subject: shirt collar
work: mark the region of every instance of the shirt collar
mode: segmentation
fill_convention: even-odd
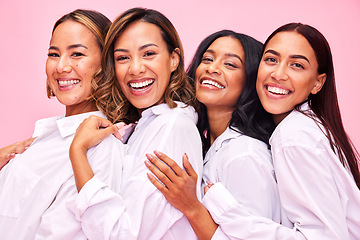
[[[137,128],[139,128],[142,124],[142,122],[146,122],[145,120],[154,115],[161,115],[175,109],[178,109],[182,111],[193,119],[196,125],[198,117],[196,112],[194,108],[186,105],[185,103],[177,101],[174,102],[178,105],[177,106],[176,108],[172,109],[165,103],[153,106],[147,109],[142,112],[141,117],[136,127]]]
[[[106,118],[104,114],[103,114],[99,111],[92,111],[94,112],[89,112],[81,114],[79,114],[67,117],[61,116],[54,117],[45,119],[42,119],[36,122],[35,128],[33,136],[41,137],[48,133],[53,129],[53,130],[58,129],[62,138],[75,134],[76,130],[81,123],[82,123],[84,119],[92,115],[95,115],[101,117]]]
[[[213,144],[214,146],[214,150],[217,151],[222,147],[223,143],[235,138],[236,138],[242,135],[242,134],[234,130],[229,127],[227,127],[225,131],[218,137],[215,140]],[[234,128],[233,126],[232,128]]]

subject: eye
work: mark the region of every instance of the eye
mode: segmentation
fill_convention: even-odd
[[[298,63],[293,63],[292,66],[295,66],[293,67],[304,69],[304,66],[302,64]]]
[[[264,60],[266,62],[272,63],[276,63],[278,61],[273,57],[265,57]]]
[[[86,55],[80,52],[75,52],[71,55],[74,57],[79,57],[84,56]]]
[[[225,63],[225,65],[230,67],[233,68],[238,68],[237,65],[234,64],[230,62],[226,62],[228,63]]]
[[[144,57],[150,57],[156,54],[155,52],[151,51],[147,51],[144,53]]]
[[[55,53],[48,53],[47,56],[50,57],[59,57],[59,54]]]
[[[202,62],[207,63],[213,62],[213,59],[209,57],[203,57],[202,60]]]
[[[123,61],[129,59],[129,57],[125,56],[121,55],[123,56],[120,56],[116,57],[116,61]]]

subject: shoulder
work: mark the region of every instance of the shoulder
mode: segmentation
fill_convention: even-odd
[[[222,157],[224,164],[230,164],[235,161],[249,162],[253,164],[263,164],[267,165],[272,168],[272,162],[271,155],[270,151],[265,143],[261,141],[251,137],[238,133],[234,136],[222,142],[221,146],[219,148],[218,152]],[[236,131],[230,130],[234,133]]]
[[[316,119],[314,119],[300,112],[294,110],[277,126],[272,135],[270,139],[270,146],[276,145],[291,146],[307,146],[311,144],[315,144],[327,138],[321,129],[321,123]]]

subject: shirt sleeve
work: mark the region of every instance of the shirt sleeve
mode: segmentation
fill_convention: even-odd
[[[204,203],[212,215],[214,219],[228,235],[233,234],[234,239],[244,238],[249,239],[257,239],[261,238],[277,240],[280,239],[306,239],[310,240],[323,239],[350,239],[346,223],[346,217],[342,208],[329,166],[321,156],[321,150],[303,147],[285,147],[274,154],[275,164],[275,170],[278,181],[279,195],[285,212],[290,221],[294,224],[293,230],[274,222],[269,219],[255,216],[243,205],[235,200],[231,194],[225,189],[222,191],[212,187],[204,197]]]
[[[221,180],[223,184],[229,191],[233,195],[235,199],[248,208],[249,211],[255,215],[266,217],[280,222],[280,208],[279,199],[276,180],[275,179],[273,167],[270,160],[271,156],[270,153],[260,155],[254,154],[248,154],[237,157],[229,161],[224,160],[225,165],[223,166]]]
[[[81,223],[69,208],[74,201],[78,193],[76,189],[74,176],[72,176],[62,184],[54,200],[47,210],[42,215],[40,224],[36,234],[36,239],[86,239],[85,235],[81,229]],[[120,186],[120,180],[118,177],[121,173],[121,164],[119,155],[124,154],[125,146],[118,140],[112,136],[109,136],[102,142],[88,151],[88,156],[89,162],[93,169],[95,175],[97,179],[111,188],[111,189],[118,190]],[[69,166],[69,171],[72,171],[71,166]]]
[[[300,239],[305,240],[305,238],[294,229],[291,229],[274,222],[270,219],[265,217],[255,215],[249,212],[249,210],[237,201],[227,189],[219,182],[212,186],[203,198],[204,204],[211,214],[214,220],[219,226],[212,239],[216,240],[229,239],[246,239],[253,240],[251,239],[290,240]]]
[[[281,148],[281,151],[275,153],[275,168],[278,180],[279,192],[281,200],[288,217],[294,224],[297,230],[301,232],[307,239],[350,239],[346,221],[346,214],[342,206],[338,193],[337,186],[332,176],[331,166],[327,161],[326,155],[322,155],[322,147],[293,146]]]
[[[169,121],[155,134],[153,138],[145,139],[142,143],[142,150],[135,155],[127,154],[124,160],[124,171],[121,194],[110,190],[107,186],[99,181],[95,178],[87,183],[80,192],[77,201],[77,205],[74,209],[79,220],[81,220],[84,231],[89,239],[160,239],[167,236],[172,236],[178,234],[182,234],[186,240],[188,235],[195,236],[188,222],[184,220],[183,214],[168,203],[165,198],[152,184],[147,177],[146,173],[149,172],[144,163],[146,153],[152,153],[155,149],[163,152],[174,159],[178,164],[182,166],[182,155],[186,152],[189,156],[191,162],[196,172],[201,176],[202,170],[201,142],[195,124],[180,120]],[[197,185],[200,189],[200,180]]]

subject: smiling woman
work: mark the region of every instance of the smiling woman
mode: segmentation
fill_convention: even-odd
[[[105,16],[98,12],[87,10],[75,10],[59,19],[55,24],[51,38],[46,68],[48,92],[48,96],[54,96],[66,107],[66,115],[44,119],[37,121],[34,132],[35,140],[27,150],[8,163],[0,172],[0,226],[1,238],[6,240],[15,239],[87,239],[82,230],[81,226],[67,206],[68,202],[72,201],[77,193],[68,151],[77,127],[89,115],[105,116],[97,110],[95,103],[91,97],[93,91],[92,84],[95,80],[100,69],[101,54],[106,33],[111,23]],[[111,170],[121,168],[114,159],[123,153],[123,147],[115,137],[110,136],[100,144],[89,150],[91,154],[89,160],[94,168],[95,175],[114,188],[118,188],[119,183]]]
[[[69,116],[86,112],[97,110],[95,103],[90,97],[93,91],[91,83],[94,75],[99,69],[101,58],[101,49],[96,41],[96,36],[86,27],[81,23],[73,21],[66,21],[54,28],[53,36],[51,40],[46,65],[47,82],[52,95],[56,96],[59,102],[66,106],[66,116]]]
[[[79,193],[73,210],[77,218],[81,220],[82,228],[90,239],[197,239],[185,216],[174,208],[148,180],[146,176],[147,169],[144,164],[146,154],[158,149],[166,152],[177,160],[187,151],[196,172],[202,175],[201,139],[196,128],[197,114],[192,106],[194,97],[193,89],[185,73],[183,50],[180,39],[174,27],[166,17],[155,10],[135,8],[127,11],[117,18],[111,26],[105,43],[99,87],[94,94],[97,99],[97,104],[106,114],[110,121],[98,117],[90,118],[80,125],[70,149],[70,155]],[[124,163],[123,169],[119,169],[120,178],[123,173],[120,191],[111,191],[108,185],[95,176],[88,161],[88,148],[100,142],[103,137],[119,130],[110,122],[123,121],[137,124],[134,131],[127,141],[128,148],[125,156],[118,159]],[[200,190],[200,179],[196,184]],[[199,189],[196,195],[200,197]]]

